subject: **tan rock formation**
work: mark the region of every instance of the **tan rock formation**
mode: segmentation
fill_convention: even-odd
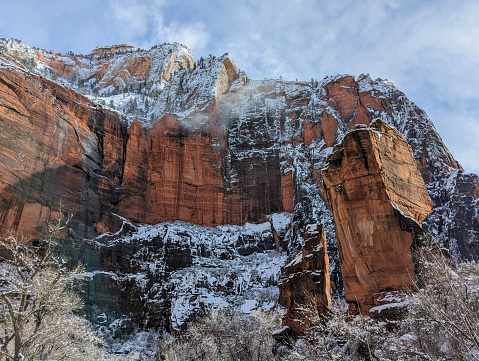
[[[331,307],[330,281],[329,260],[327,252],[327,243],[323,225],[316,224],[306,226],[304,237],[304,245],[302,250],[291,263],[286,266],[279,286],[280,290],[279,303],[288,310],[283,320],[281,325],[290,327],[294,335],[302,335],[311,323],[311,317],[318,316],[318,313],[322,314]],[[306,313],[304,309],[308,310]]]
[[[432,203],[408,145],[400,133],[386,125],[383,121],[378,120],[371,125],[372,129],[357,129],[347,134],[328,159],[328,167],[322,171],[326,197],[334,216],[341,267],[347,301],[363,313],[367,313],[368,309],[374,305],[374,294],[385,291],[403,289],[412,285],[414,278],[414,267],[410,248],[413,241],[413,235],[401,227],[399,217],[404,216],[420,224],[432,210]]]

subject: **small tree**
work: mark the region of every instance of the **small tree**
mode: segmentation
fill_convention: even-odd
[[[17,237],[12,236],[0,241],[1,252],[0,273],[0,360],[14,361],[27,360],[83,360],[88,352],[88,359],[101,359],[99,347],[94,346],[98,341],[93,331],[82,317],[75,315],[73,312],[81,307],[80,298],[69,288],[81,269],[67,270],[62,259],[53,253],[53,243],[56,236],[66,229],[67,222],[63,219],[49,226],[48,237],[41,245],[35,249],[19,242]]]

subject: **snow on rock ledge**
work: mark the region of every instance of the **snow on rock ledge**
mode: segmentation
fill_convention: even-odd
[[[232,307],[248,312],[254,309],[268,310],[278,307],[278,282],[287,259],[287,253],[277,248],[270,223],[253,224],[247,223],[242,226],[229,225],[214,227],[201,226],[178,221],[161,223],[156,225],[136,225],[125,221],[120,231],[113,235],[106,234],[82,245],[82,253],[89,258],[84,262],[90,266],[92,282],[86,292],[89,302],[96,305],[95,313],[107,315],[109,324],[121,318],[139,326],[148,328],[181,329],[190,318],[207,308]],[[108,300],[119,303],[119,307],[112,309],[110,304],[100,302],[105,296],[100,289],[109,290]],[[288,218],[285,214],[276,216],[284,220]],[[283,229],[292,226],[283,224]]]

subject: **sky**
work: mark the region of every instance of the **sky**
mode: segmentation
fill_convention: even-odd
[[[430,116],[445,143],[467,172],[479,173],[479,1],[445,0],[343,0],[339,1],[307,0],[234,0],[18,0],[0,0],[0,8],[3,15],[0,24],[0,37],[20,39],[28,45],[61,52],[71,51],[86,54],[96,47],[115,44],[129,44],[147,49],[156,44],[178,42],[187,45],[195,58],[229,53],[238,67],[246,72],[251,79],[277,78],[281,76],[286,80],[300,80],[321,79],[329,75],[369,73],[373,78],[389,79]]]

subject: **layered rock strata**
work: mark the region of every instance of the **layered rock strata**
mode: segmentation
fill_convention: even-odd
[[[240,186],[225,182],[225,136],[216,122],[218,117],[212,114],[204,127],[194,130],[184,126],[175,115],[166,114],[149,129],[135,120],[130,126],[120,114],[96,104],[70,89],[48,80],[34,75],[4,59],[4,66],[0,66],[0,163],[0,230],[4,235],[10,230],[22,231],[33,237],[38,237],[49,220],[58,217],[59,207],[74,213],[74,230],[80,236],[88,238],[107,231],[116,231],[121,223],[120,215],[136,222],[157,223],[168,220],[181,220],[203,225],[242,224],[248,221],[266,221],[266,214],[286,210],[292,211],[293,196],[291,176],[282,177],[277,158],[268,159],[263,164],[268,168],[251,168],[246,161],[240,161],[238,175],[241,180]]]
[[[90,237],[96,234],[95,224],[100,221],[112,224],[111,212],[117,212],[118,190],[123,171],[123,158],[127,133],[127,127],[118,113],[107,111],[92,103],[88,99],[72,90],[14,67],[0,67],[0,230],[4,233],[10,230],[21,230],[35,236],[41,232],[45,222],[58,216],[58,207],[63,203],[64,209],[75,213],[76,230],[83,236]]]
[[[83,237],[118,229],[118,214],[142,222],[157,222],[170,219],[178,219],[211,225],[265,220],[268,214],[285,211],[295,213],[297,222],[291,252],[296,252],[301,245],[300,236],[306,224],[319,222],[325,225],[331,258],[337,260],[333,221],[322,196],[321,172],[332,149],[350,129],[380,117],[399,131],[410,145],[436,210],[425,220],[425,228],[449,248],[455,259],[474,259],[478,258],[479,218],[477,175],[465,173],[446,148],[427,115],[387,80],[339,75],[316,81],[251,80],[237,68],[227,54],[194,61],[188,49],[180,44],[164,44],[145,50],[125,45],[99,48],[87,55],[55,53],[29,47],[16,40],[0,39],[2,90],[3,141],[0,151],[6,158],[0,202],[2,227],[35,230],[57,210],[59,195],[77,211],[78,233]],[[337,262],[332,262],[334,282],[340,287]],[[24,177],[35,173],[34,179]]]
[[[135,225],[178,219],[208,225],[269,221],[282,212],[289,212],[287,235],[281,232],[277,224],[271,229],[276,249],[286,249],[291,258],[301,249],[306,224],[324,223],[330,259],[332,291],[341,297],[342,287],[333,218],[325,203],[321,173],[333,148],[357,124],[368,124],[378,116],[401,133],[412,148],[415,159],[433,202],[435,211],[426,218],[424,227],[449,249],[455,259],[477,259],[479,252],[479,183],[477,175],[465,173],[443,143],[428,116],[389,81],[361,76],[339,75],[309,82],[278,79],[253,80],[235,66],[228,54],[194,60],[187,48],[179,44],[164,44],[145,50],[126,45],[99,48],[86,55],[56,53],[30,47],[16,40],[0,38],[0,232],[6,233],[13,229],[38,237],[45,222],[56,217],[61,199],[65,210],[76,212],[72,227],[76,235],[87,238],[118,230],[127,217]],[[136,274],[136,269],[109,267],[109,256],[98,260],[86,255],[83,261],[92,268],[109,270],[97,277],[107,280],[103,284],[114,284],[119,277],[127,279]],[[169,248],[176,255],[176,245],[158,242],[158,262],[169,262]],[[172,294],[181,295],[178,308],[187,301],[189,293],[179,277]],[[137,249],[125,248],[131,263],[137,256]],[[235,266],[237,258],[228,259],[229,250],[220,256]],[[165,283],[170,275],[163,275],[150,284]],[[148,235],[138,232],[138,242],[149,242]],[[220,305],[229,295],[211,298]],[[148,302],[161,296],[149,295],[141,301]],[[258,251],[255,247],[247,247],[250,257]],[[161,314],[172,313],[165,302]],[[113,243],[123,243],[123,236],[119,234]],[[397,211],[397,217],[410,220]],[[118,248],[107,246],[114,253]],[[179,252],[186,260],[191,257]]]
[[[326,198],[334,216],[341,268],[346,298],[352,309],[365,313],[375,305],[375,294],[392,290],[399,290],[412,286],[414,279],[414,267],[411,248],[415,234],[402,225],[402,217],[409,219],[418,225],[433,211],[431,200],[408,144],[399,132],[391,128],[381,120],[377,120],[368,128],[362,128],[349,132],[328,158],[328,167],[322,170]]]
[[[280,305],[286,308],[287,312],[282,321],[282,326],[288,326],[292,331],[294,335],[302,335],[314,320],[319,318],[321,314],[324,314],[325,310],[331,308],[330,276],[329,267],[329,258],[327,252],[327,242],[323,225],[317,224],[307,226],[304,235],[304,244],[301,252],[285,267],[279,287],[280,291],[279,300]]]
[[[281,270],[287,259],[285,252],[278,252],[275,237],[282,243],[290,227],[289,218],[284,214],[276,214],[274,220],[258,224],[246,224],[242,226],[226,225],[214,227],[201,226],[178,221],[138,226],[126,221],[115,235],[105,234],[86,242],[75,242],[67,241],[60,244],[62,254],[67,254],[74,265],[79,261],[85,263],[89,278],[82,289],[86,305],[85,309],[92,321],[99,324],[108,332],[123,332],[130,327],[160,329],[170,331],[184,329],[188,321],[207,309],[218,305],[231,307],[248,312],[253,309],[268,311],[277,305],[278,289],[276,285],[281,275]]]

